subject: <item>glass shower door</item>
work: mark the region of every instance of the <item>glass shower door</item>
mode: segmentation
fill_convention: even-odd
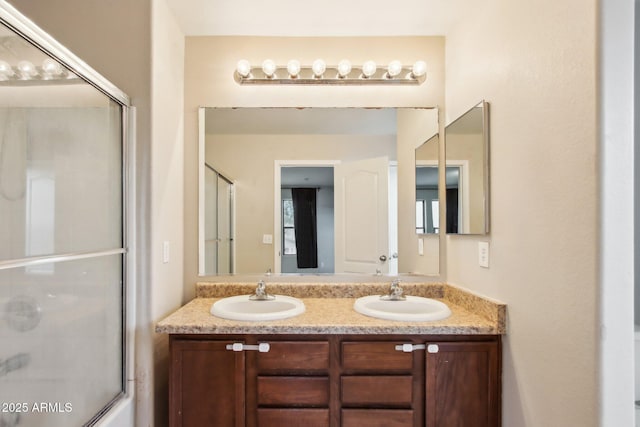
[[[0,24],[0,406],[0,427],[65,426],[90,425],[125,392],[125,355],[124,326],[125,264],[123,152],[123,117],[126,106],[98,89],[4,25]]]
[[[204,249],[205,275],[228,274],[233,273],[233,183],[210,166],[205,164],[205,188],[204,233]]]

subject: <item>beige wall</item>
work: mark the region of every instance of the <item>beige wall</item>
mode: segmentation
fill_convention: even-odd
[[[197,231],[198,194],[197,187],[198,178],[196,165],[198,160],[197,129],[197,108],[202,106],[211,107],[251,107],[268,106],[291,107],[301,106],[312,107],[350,107],[369,106],[392,107],[415,107],[442,106],[444,102],[444,37],[402,37],[300,38],[256,37],[187,37],[185,61],[185,143],[184,224],[185,248],[184,283],[193,284],[198,280],[197,271],[198,254]],[[418,87],[379,87],[373,90],[362,87],[312,86],[239,86],[232,78],[238,59],[247,59],[253,63],[261,63],[267,56],[281,64],[294,57],[304,63],[310,63],[320,56],[330,64],[347,57],[354,63],[362,63],[369,58],[383,64],[394,58],[408,64],[422,58],[428,65],[428,74],[426,83]],[[194,289],[186,286],[184,299],[193,297]]]
[[[503,425],[511,427],[530,426],[598,426],[597,298],[598,290],[598,207],[596,55],[596,0],[514,2],[505,0],[489,0],[460,16],[460,25],[447,37],[446,74],[447,123],[484,98],[490,103],[491,177],[491,234],[485,237],[449,236],[447,244],[447,281],[502,300],[508,304],[508,332],[504,340]],[[478,267],[478,240],[490,241],[490,269]]]
[[[152,0],[152,33],[151,106],[152,112],[151,135],[152,139],[151,172],[151,208],[150,212],[151,226],[151,327],[187,301],[182,300],[184,283],[182,282],[183,268],[183,221],[184,143],[183,113],[184,99],[184,36],[164,0]],[[154,369],[153,374],[153,407],[151,425],[162,426],[168,424],[168,383],[169,363],[168,336],[164,334],[153,334]],[[163,246],[166,241],[169,246],[169,261],[164,263]],[[146,421],[146,413],[139,413],[136,426]]]

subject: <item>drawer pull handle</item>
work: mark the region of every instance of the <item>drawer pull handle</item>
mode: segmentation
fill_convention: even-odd
[[[423,344],[414,345],[409,343],[407,344],[397,345],[395,346],[395,350],[400,351],[407,353],[409,353],[418,350],[423,350],[427,347]]]
[[[234,343],[226,345],[226,350],[231,350],[235,352],[238,352],[247,350],[251,350],[260,352],[264,353],[269,352],[270,348],[270,343],[260,343],[257,345],[246,345],[242,343]]]

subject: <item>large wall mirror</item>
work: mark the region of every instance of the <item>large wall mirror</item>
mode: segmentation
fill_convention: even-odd
[[[438,274],[438,252],[432,251],[427,256],[435,259],[427,269],[425,260],[402,255],[406,248],[416,249],[413,212],[414,193],[411,189],[415,167],[413,161],[415,148],[438,130],[438,111],[430,108],[202,108],[200,112],[200,260],[199,275],[234,274],[261,274],[268,271],[284,274],[334,274],[351,273],[392,275],[404,273]]]
[[[489,153],[488,102],[482,101],[445,127],[446,160],[446,174],[447,178],[446,197],[446,233],[451,234],[470,234],[483,235],[489,233]]]

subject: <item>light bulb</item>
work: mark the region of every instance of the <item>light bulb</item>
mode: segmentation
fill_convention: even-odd
[[[17,66],[21,73],[23,77],[28,78],[36,75],[37,73],[36,69],[33,63],[32,63],[28,61],[20,61],[17,65]]]
[[[394,77],[398,76],[401,72],[402,70],[402,66],[401,62],[397,60],[392,60],[389,64],[387,68],[387,72],[389,77]]]
[[[50,58],[46,58],[43,62],[42,64],[42,68],[45,73],[49,75],[54,75],[58,76],[58,75],[62,74],[63,70],[61,65],[56,61]]]
[[[267,77],[269,78],[273,77],[276,69],[276,66],[273,60],[269,59],[267,59],[263,61],[262,66],[262,70]]]
[[[294,78],[297,77],[301,69],[300,62],[297,60],[293,59],[288,61],[287,66],[287,70],[290,76],[290,77]]]
[[[245,78],[249,76],[251,71],[251,66],[248,60],[243,59],[239,61],[238,62],[236,68],[237,74],[244,78]]]
[[[11,66],[8,62],[0,60],[0,76],[9,77],[13,76],[14,74],[13,70]]]
[[[339,77],[342,78],[346,77],[351,71],[352,67],[350,61],[349,61],[345,59],[339,62],[337,68]]]
[[[416,78],[420,77],[426,74],[426,72],[427,64],[423,61],[419,61],[415,62],[412,68],[412,76]]]
[[[324,73],[326,69],[326,63],[321,59],[317,59],[313,62],[312,67],[312,69],[315,77],[321,77]]]
[[[369,60],[364,63],[362,67],[362,73],[365,78],[369,78],[375,74],[377,69],[376,63],[373,61]]]

